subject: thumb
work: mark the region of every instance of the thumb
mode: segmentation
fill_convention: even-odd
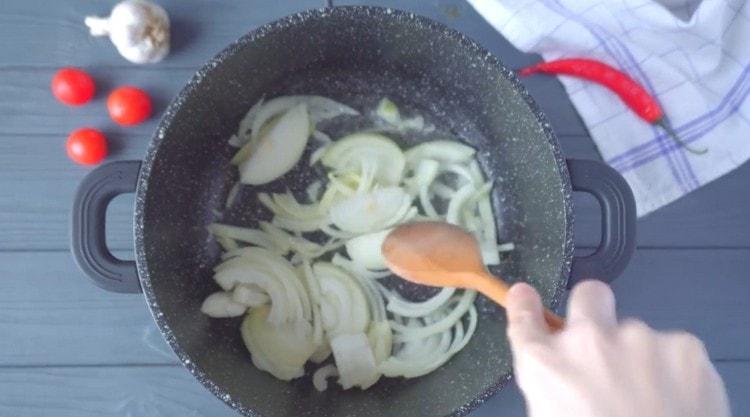
[[[544,319],[543,311],[544,311],[540,296],[534,288],[525,283],[517,283],[512,286],[507,295],[507,302],[506,311],[508,319],[508,329],[507,331],[511,344],[515,347],[528,342],[538,341],[549,335],[550,331]]]

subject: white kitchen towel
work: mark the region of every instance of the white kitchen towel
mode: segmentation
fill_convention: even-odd
[[[750,7],[742,0],[469,0],[476,10],[519,50],[540,53],[545,60],[574,57],[586,57],[603,61],[629,74],[658,99],[679,136],[694,148],[708,149],[708,153],[699,156],[688,153],[658,129],[641,120],[612,93],[600,86],[574,78],[561,76],[561,81],[588,129],[604,160],[624,175],[634,192],[639,216],[647,214],[734,169],[750,158],[750,103],[745,99],[750,91]]]

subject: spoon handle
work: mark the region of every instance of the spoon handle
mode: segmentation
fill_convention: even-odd
[[[475,289],[501,306],[505,307],[507,300],[507,294],[509,287],[504,280],[487,272],[474,281],[475,285]],[[544,315],[545,320],[552,331],[560,331],[564,326],[564,320],[559,316],[545,308]]]
[[[545,320],[552,331],[555,332],[562,330],[565,324],[563,319],[559,316],[548,309],[544,308],[544,316]]]

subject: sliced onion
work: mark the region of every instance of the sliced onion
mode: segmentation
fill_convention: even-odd
[[[475,183],[481,183],[485,181],[485,177],[477,160],[475,159],[469,161],[467,166],[472,176]]]
[[[236,199],[239,194],[241,187],[241,183],[237,181],[230,189],[228,193],[227,198],[225,202],[225,209],[227,209],[231,207],[234,203]]]
[[[465,334],[461,338],[459,343],[454,343],[451,347],[451,352],[455,353],[463,349],[468,343],[475,332],[478,321],[478,315],[476,307],[473,305],[471,305],[469,311],[469,326]]]
[[[313,385],[317,391],[322,392],[326,390],[328,386],[327,379],[333,377],[338,377],[339,375],[338,371],[335,365],[329,364],[318,368],[314,373],[312,379]]]
[[[426,213],[425,218],[433,221],[442,219],[444,217],[439,213],[438,213],[433,204],[429,195],[429,189],[426,187],[419,190],[419,198],[420,204],[425,212]]]
[[[229,291],[233,289],[239,284],[252,284],[257,285],[265,291],[271,298],[271,312],[269,318],[273,323],[279,323],[294,319],[295,313],[289,306],[289,298],[282,283],[266,271],[242,265],[225,266],[214,274],[214,279],[224,290]]]
[[[324,328],[329,336],[361,332],[365,331],[370,320],[369,308],[365,294],[355,279],[344,270],[330,263],[319,262],[312,266],[315,276],[320,284],[321,296],[321,312]]]
[[[270,319],[275,323],[292,320],[295,313],[289,307],[288,297],[284,287],[278,279],[266,271],[260,269],[255,265],[249,265],[243,262],[241,264],[233,259],[223,263],[215,268],[216,272],[213,277],[217,284],[226,291],[230,291],[240,284],[256,285],[271,297],[271,310]]]
[[[441,165],[442,171],[450,172],[457,175],[460,185],[469,184],[474,184],[475,188],[480,186],[478,185],[482,183],[482,181],[475,182],[474,174],[465,165],[457,164],[450,163]]]
[[[335,204],[330,208],[329,215],[330,221],[341,230],[356,233],[366,233],[382,229],[390,226],[399,220],[404,216],[411,205],[411,197],[399,187],[385,187],[366,194],[356,195]]]
[[[228,144],[229,145],[233,147],[241,147],[243,143],[239,138],[237,135],[233,134],[234,135],[231,135],[227,142]]]
[[[380,273],[367,270],[358,266],[354,265],[352,261],[339,254],[335,254],[332,259],[331,263],[348,271],[358,282],[367,299],[370,310],[370,314],[374,322],[386,321],[386,313],[385,304],[376,285],[373,281],[373,276],[381,276]]]
[[[290,262],[280,256],[260,248],[246,248],[243,257],[249,261],[262,266],[280,279],[288,292],[291,303],[296,304],[296,299],[300,300],[302,317],[308,320],[312,318],[311,306],[308,294],[297,271]]]
[[[478,237],[482,254],[483,260],[486,265],[496,265],[500,263],[499,252],[497,245],[497,233],[494,215],[492,211],[489,192],[491,191],[492,183],[488,182],[478,190],[477,195],[476,210],[478,213],[481,225]]]
[[[321,231],[335,239],[347,240],[352,238],[358,235],[355,233],[342,231],[334,228],[326,224],[320,228]]]
[[[312,152],[310,156],[309,164],[310,166],[314,166],[316,164],[320,161],[327,150],[327,146],[324,146],[319,148]]]
[[[321,249],[313,254],[313,257],[319,257],[330,252],[337,250],[345,245],[346,241],[338,239],[332,238],[325,244],[321,248]]]
[[[240,122],[237,134],[231,136],[228,142],[230,146],[236,147],[240,148],[233,157],[230,162],[234,165],[238,165],[243,161],[247,159],[257,146],[259,136],[250,134],[252,126],[263,101],[262,97],[256,104],[252,106],[244,118]],[[271,123],[268,123],[265,127],[270,127]]]
[[[339,383],[343,389],[349,389],[355,386],[366,389],[376,383],[380,376],[376,365],[374,356],[367,337],[363,332],[352,334],[341,334],[330,339],[331,347],[339,374]]]
[[[449,341],[450,330],[445,331],[441,334],[439,344],[437,348],[425,355],[406,358],[402,356],[392,356],[385,362],[379,365],[379,370],[386,376],[392,377],[399,376],[407,378],[412,378],[425,375],[433,371],[448,361],[451,357],[464,348],[473,335],[475,331],[477,323],[477,310],[472,304],[469,309],[469,325],[467,331],[464,332],[461,320],[457,321],[454,327],[453,340],[446,349],[447,341]],[[437,336],[431,336],[432,339]]]
[[[440,218],[440,215],[438,214],[431,201],[430,191],[430,187],[435,180],[439,172],[439,164],[437,161],[429,159],[424,159],[419,162],[415,171],[415,183],[418,190],[417,192],[419,197],[420,204],[428,217],[433,218]]]
[[[291,248],[291,244],[292,236],[280,228],[270,223],[266,222],[259,222],[259,226],[261,230],[267,234],[269,238],[273,241],[275,246],[279,249],[281,254],[286,254]]]
[[[387,229],[382,231],[363,235],[351,239],[346,242],[346,250],[353,262],[366,269],[386,269],[385,259],[382,253],[381,247],[386,237],[394,229]]]
[[[305,104],[301,104],[291,109],[279,118],[277,123],[271,128],[267,134],[260,138],[256,149],[239,167],[241,183],[255,185],[266,184],[285,174],[294,167],[302,155],[309,136],[309,115]]]
[[[338,175],[331,172],[328,177],[329,181],[328,188],[332,194],[330,203],[332,203],[339,200],[332,198],[338,195],[347,197],[352,196],[356,193],[361,177],[360,173],[349,172],[351,173],[342,174]],[[325,195],[321,202],[326,201]]]
[[[357,186],[356,193],[361,194],[369,192],[374,187],[378,168],[371,160],[363,159],[361,162],[362,167],[361,170],[361,174]]]
[[[274,213],[272,224],[281,228],[297,232],[309,232],[319,230],[321,226],[327,222],[326,217],[320,210],[319,205],[311,204],[299,204],[290,193],[284,194],[273,194],[273,196],[265,193],[259,193],[258,198],[261,203]]]
[[[327,145],[333,142],[332,138],[327,134],[324,132],[318,130],[314,130],[312,133],[312,137],[317,141],[324,145]]]
[[[305,103],[309,106],[313,121],[316,123],[320,121],[330,119],[344,115],[353,116],[361,114],[351,107],[326,97],[318,96],[302,96]]]
[[[312,341],[312,331],[309,324],[304,321],[273,324],[268,320],[269,310],[267,306],[252,309],[243,322],[241,328],[242,338],[251,354],[254,363],[259,369],[267,371],[279,379],[290,380],[302,376],[304,372],[304,365],[316,349]]]
[[[325,214],[319,205],[319,204],[300,204],[289,190],[285,193],[272,195],[273,200],[283,213],[293,218],[300,219],[321,219],[325,217]]]
[[[320,198],[323,187],[323,182],[319,180],[311,182],[305,191],[306,195],[309,201],[316,201]]]
[[[434,181],[432,185],[432,190],[436,196],[444,200],[450,200],[457,190],[439,181]]]
[[[392,125],[398,125],[401,120],[400,112],[397,106],[394,102],[387,98],[382,98],[378,104],[375,111],[376,115],[384,121]]]
[[[239,124],[238,130],[236,136],[239,140],[238,146],[241,146],[251,140],[252,134],[252,129],[253,125],[264,102],[264,98],[262,96],[248,111]]]
[[[465,163],[471,160],[476,153],[475,149],[469,146],[455,141],[445,140],[437,140],[423,143],[409,149],[405,154],[408,164],[416,164],[419,160],[426,159],[431,159],[446,163]]]
[[[323,342],[323,343],[319,345],[316,351],[310,356],[310,361],[314,363],[319,364],[325,361],[332,354],[331,350],[330,345],[327,340]]]
[[[437,294],[426,300],[419,302],[413,302],[407,301],[400,297],[397,293],[393,292],[388,296],[388,301],[386,309],[391,312],[406,317],[420,317],[429,315],[442,306],[452,297],[455,292],[455,288],[445,287],[440,290]]]
[[[374,321],[371,323],[367,334],[369,343],[372,349],[376,365],[379,364],[387,359],[392,354],[392,334],[390,324],[385,320],[380,321]]]
[[[405,165],[404,155],[400,148],[388,137],[373,133],[356,133],[337,140],[329,147],[321,160],[324,166],[332,169],[337,173],[345,173],[356,172],[361,169],[363,160],[370,160],[378,169],[375,177],[381,185],[396,185],[401,181]]]
[[[400,324],[395,322],[391,322],[392,329],[397,333],[394,338],[397,341],[408,341],[431,336],[432,335],[443,331],[453,326],[470,308],[476,296],[476,292],[472,290],[466,290],[457,300],[455,308],[447,315],[439,321],[427,326],[411,331]]]
[[[414,363],[421,363],[430,362],[437,356],[445,352],[450,346],[452,336],[450,328],[440,333],[437,333],[431,336],[414,340],[404,343],[399,343],[400,346],[394,356],[400,359],[408,360]],[[417,329],[431,324],[441,319],[445,316],[441,311],[433,315],[425,317],[421,319],[412,318],[407,321],[405,326],[410,329]]]
[[[391,276],[392,274],[389,270],[379,271],[368,270],[353,262],[349,259],[339,254],[335,254],[331,261],[333,264],[345,269],[355,276],[365,278],[369,280],[375,280]]]
[[[446,215],[446,222],[460,226],[460,213],[465,204],[468,202],[476,190],[473,184],[467,184],[460,188],[453,196],[450,201]]]
[[[488,266],[499,265],[500,261],[499,251],[497,249],[497,245],[493,243],[486,243],[482,242],[480,245],[480,250],[482,258],[483,263]]]
[[[238,243],[235,240],[225,236],[216,236],[216,240],[225,251],[232,251],[238,249],[239,247]]]
[[[236,285],[232,293],[232,301],[247,307],[257,307],[266,304],[270,301],[270,297],[258,286],[254,284],[240,284]]]
[[[404,181],[409,183],[411,193],[416,194],[420,188],[427,187],[434,181],[439,173],[440,165],[437,161],[429,159],[423,159],[414,167],[412,176]]]
[[[227,260],[215,268],[216,273],[213,277],[219,285],[226,289],[231,289],[237,284],[257,284],[271,296],[273,306],[282,305],[286,311],[279,313],[288,320],[310,319],[312,313],[308,295],[295,269],[287,260],[276,254],[258,247],[246,247],[238,250],[239,256]],[[282,288],[279,296],[277,288],[271,288],[269,281],[274,281],[280,283]],[[275,321],[279,317],[271,311]]]
[[[272,251],[284,253],[282,247],[278,246],[274,240],[267,234],[260,230],[229,225],[217,223],[213,223],[208,226],[208,229],[213,235],[237,240],[259,246]]]
[[[313,341],[316,346],[320,347],[323,343],[323,330],[320,307],[322,299],[322,295],[319,282],[317,278],[314,274],[310,263],[307,259],[303,259],[301,265],[301,274],[304,278],[306,287],[310,295],[310,299],[312,307],[313,319]]]
[[[277,216],[272,219],[272,224],[283,229],[295,232],[313,232],[321,229],[326,223],[322,223],[316,219],[306,220],[299,220]]]
[[[301,104],[305,104],[308,108],[310,113],[310,120],[315,124],[321,121],[333,118],[342,115],[358,115],[359,112],[350,107],[325,97],[317,96],[281,96],[268,101],[259,111],[253,123],[252,128],[252,132],[258,132],[262,126],[272,118],[292,108]]]
[[[410,130],[423,131],[428,128],[425,124],[424,118],[420,115],[409,118],[400,120],[402,121],[396,126],[400,130]],[[434,127],[431,128],[434,129]]]
[[[292,237],[291,244],[292,251],[301,256],[308,259],[318,258],[327,253],[338,249],[346,244],[344,240],[333,238],[323,245],[312,242],[302,237]]]
[[[515,250],[515,245],[512,241],[507,243],[497,245],[497,251],[500,252],[507,252]]]
[[[435,126],[425,126],[424,118],[420,115],[409,118],[403,119],[397,106],[394,102],[387,98],[382,98],[377,107],[376,106],[375,115],[394,128],[398,132],[407,130],[426,131],[433,131]]]
[[[379,270],[386,266],[379,247],[390,228],[415,219],[445,220],[465,228],[477,237],[485,264],[499,263],[499,251],[512,250],[512,243],[498,246],[496,225],[489,195],[492,184],[486,182],[471,146],[449,141],[434,141],[415,146],[404,153],[390,138],[373,132],[359,132],[334,141],[324,133],[315,129],[315,123],[324,119],[358,112],[331,100],[314,96],[290,96],[257,103],[241,122],[240,131],[230,139],[232,145],[243,145],[233,159],[245,175],[251,160],[260,160],[262,181],[270,181],[295,166],[300,156],[271,155],[280,147],[288,154],[292,132],[305,139],[291,142],[304,148],[311,135],[319,145],[310,158],[311,166],[319,160],[328,173],[327,182],[315,181],[306,190],[306,202],[299,201],[291,192],[271,194],[258,193],[258,200],[274,214],[271,220],[259,223],[259,230],[219,224],[209,226],[213,236],[226,250],[213,278],[226,291],[214,296],[225,300],[218,314],[235,313],[250,305],[251,311],[243,323],[243,336],[256,366],[286,380],[301,376],[307,359],[320,364],[333,352],[336,363],[316,371],[317,387],[325,390],[326,379],[337,372],[345,389],[355,386],[365,388],[377,381],[381,373],[390,376],[414,377],[424,375],[445,363],[469,341],[476,326],[475,292],[445,288],[428,300],[412,303],[376,281],[391,272]],[[384,98],[381,107],[391,126],[387,131],[401,133],[406,129],[428,130],[421,115],[403,120],[395,104]],[[290,129],[290,115],[305,109],[306,124],[297,119]],[[230,207],[240,188],[236,184],[227,195],[226,207]],[[335,252],[344,244],[351,259]],[[319,261],[328,252],[334,252],[330,263]],[[277,339],[261,341],[263,333],[274,334]],[[321,244],[319,231],[331,238]],[[254,245],[240,248],[238,242]],[[256,316],[264,316],[263,320],[252,322]],[[464,321],[468,314],[468,329]]]
[[[247,306],[236,302],[232,299],[232,293],[220,291],[209,295],[204,301],[201,307],[201,311],[202,313],[214,318],[222,318],[239,316],[245,313]]]

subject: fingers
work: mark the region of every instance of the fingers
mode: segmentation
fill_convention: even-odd
[[[550,329],[544,320],[544,309],[539,295],[530,285],[523,283],[519,283],[512,286],[508,293],[507,313],[508,317],[508,334],[512,344],[516,344],[528,341],[538,341],[550,335]],[[585,322],[604,327],[615,327],[617,323],[614,294],[607,285],[599,281],[587,281],[575,286],[569,299],[567,323],[572,324]]]
[[[665,354],[664,361],[670,364],[673,373],[683,386],[681,391],[683,395],[682,402],[688,404],[692,398],[700,398],[706,411],[705,415],[726,417],[730,415],[726,391],[722,380],[712,362],[703,342],[694,335],[682,331],[659,333],[659,341]]]
[[[508,292],[506,309],[508,320],[508,335],[512,345],[518,345],[530,341],[537,341],[549,335],[550,331],[544,319],[543,312],[543,306],[539,295],[536,290],[527,284],[523,283],[517,283],[512,286]]]
[[[609,286],[600,281],[590,280],[581,283],[575,286],[569,299],[567,313],[567,318],[568,324],[572,325],[576,323],[589,322],[605,327],[614,327],[617,323],[615,308],[615,298]]]

